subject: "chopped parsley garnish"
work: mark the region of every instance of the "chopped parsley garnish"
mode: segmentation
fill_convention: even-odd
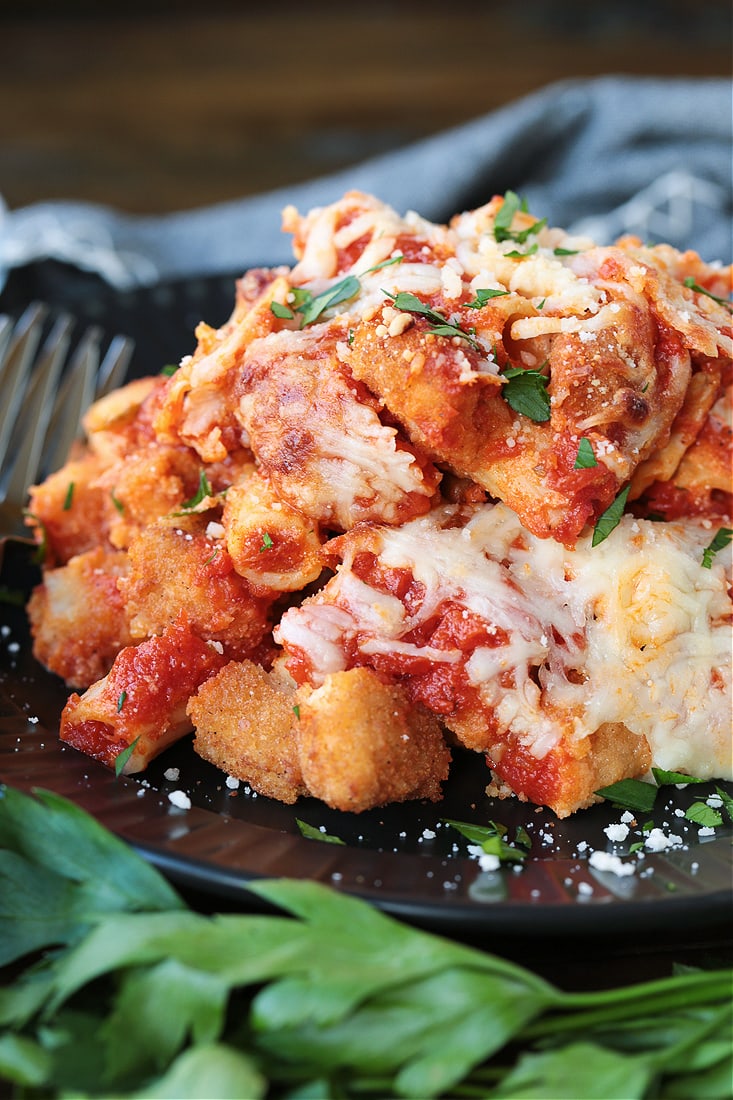
[[[548,378],[541,371],[514,367],[508,367],[501,373],[507,381],[502,389],[502,395],[513,410],[536,422],[544,422],[550,419],[551,411],[550,399],[547,392]]]
[[[160,374],[166,377],[170,377],[176,373],[179,368],[179,364],[166,364],[160,369]]]
[[[339,845],[344,845],[345,843],[341,838],[327,833],[297,818],[296,822],[303,837],[328,843]]]
[[[274,300],[270,304],[270,310],[274,316],[280,319],[292,319],[294,316],[293,310],[286,306]]]
[[[365,271],[363,275],[371,274],[390,266],[403,262],[405,257],[401,254],[391,257],[374,265]]]
[[[733,313],[733,303],[721,297],[717,296],[697,283],[693,277],[688,277],[684,279],[684,286],[692,290],[697,293],[703,294]]]
[[[111,499],[114,506],[118,513],[123,514],[125,506],[117,497],[113,488],[110,493]]]
[[[707,547],[703,550],[702,563],[703,568],[711,569],[714,555],[719,551],[729,545],[733,536],[733,530],[723,527],[718,530],[718,531]]]
[[[208,497],[214,495],[205,471],[201,469],[199,477],[199,484],[196,493],[188,500],[182,503],[181,508],[185,511],[191,511],[195,509]]]
[[[685,785],[701,783],[706,781],[683,773],[652,767],[652,773],[658,786],[673,785]]]
[[[621,519],[629,492],[630,486],[627,485],[617,496],[610,506],[599,517],[594,528],[592,539],[592,546],[595,547],[605,540],[618,525]]]
[[[75,482],[71,481],[68,485],[63,505],[63,511],[69,511],[72,506],[75,487]]]
[[[293,713],[295,717],[299,720],[300,718],[300,708],[299,704],[295,704],[292,708]]]
[[[576,457],[573,468],[577,470],[592,468],[598,465],[592,445],[589,439],[583,436],[580,440]]]
[[[723,818],[720,811],[704,802],[699,801],[691,804],[685,812],[685,818],[703,828],[714,828],[723,824]]]
[[[559,247],[553,248],[553,254],[558,257],[574,255],[578,254],[578,250],[574,249],[570,249]]]
[[[547,223],[546,217],[521,230],[515,230],[511,228],[515,215],[520,211],[527,212],[527,203],[512,191],[507,191],[504,196],[504,202],[497,214],[494,223],[494,237],[497,242],[511,241],[524,246],[530,237],[540,232]],[[538,247],[536,242],[524,250],[512,250],[506,254],[511,257],[522,257],[530,255],[537,251]]]
[[[123,689],[118,697],[117,701],[116,708],[117,713],[120,713],[122,710],[127,698],[127,692]]]
[[[262,539],[262,543],[260,547],[260,553],[270,549],[274,544],[272,539],[268,532],[264,531]]]
[[[485,826],[449,819],[443,819],[444,823],[454,828],[472,843],[479,845],[485,854],[495,856],[502,862],[521,862],[525,860],[531,846],[531,842],[526,830],[520,827],[516,830],[513,842],[507,840],[508,829],[504,825],[491,821]]]
[[[300,325],[301,329],[319,319],[327,309],[355,297],[360,292],[360,282],[356,276],[350,274],[315,297],[308,289],[295,287],[291,292],[292,308],[274,301],[270,303],[270,311],[279,319],[292,319],[296,313],[300,314]]]
[[[474,299],[466,304],[466,308],[476,309],[481,308],[487,304],[492,299],[496,297],[509,295],[510,291],[504,289],[484,288],[477,288]]]
[[[116,756],[114,765],[115,775],[118,776],[122,773],[125,766],[132,755],[140,739],[139,735],[123,750]],[[118,705],[118,710],[121,708]]]
[[[400,292],[393,294],[385,290],[383,292],[390,300],[395,308],[399,310],[423,316],[433,325],[428,331],[433,334],[449,337],[458,337],[468,342],[474,349],[479,350],[479,346],[473,337],[458,325],[451,322],[446,316],[430,307],[415,295],[409,292]]]
[[[610,802],[615,806],[637,812],[649,812],[653,808],[656,798],[658,788],[653,784],[640,780],[628,778],[597,790],[595,793]]]

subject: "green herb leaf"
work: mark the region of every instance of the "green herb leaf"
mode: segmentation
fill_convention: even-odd
[[[317,828],[312,826],[296,817],[296,822],[303,837],[328,843],[339,845],[344,845],[345,843],[341,838],[324,832]]]
[[[304,297],[295,305],[295,309],[301,314],[301,328],[316,321],[328,309],[336,305],[353,298],[360,292],[361,286],[358,278],[350,274],[314,298],[306,291],[309,297]]]
[[[723,824],[723,818],[720,812],[706,803],[698,801],[689,806],[685,812],[685,818],[690,821],[702,827],[708,827],[715,828]]]
[[[655,802],[658,788],[654,785],[640,780],[629,778],[597,790],[595,793],[618,807],[628,809],[635,812],[644,813],[651,811]]]
[[[271,549],[274,544],[272,539],[268,532],[264,531],[262,539],[262,543],[259,549],[259,553],[265,552],[267,550]]]
[[[508,842],[506,838],[508,831],[504,825],[489,821],[486,825],[480,825],[449,819],[443,819],[444,823],[454,828],[467,839],[480,846],[485,853],[497,856],[501,861],[520,862],[525,859],[531,846],[531,841],[525,830],[517,830],[514,843]]]
[[[110,497],[114,506],[116,510],[119,514],[124,514],[125,508],[124,504],[118,499],[115,493],[114,488],[110,492]]]
[[[127,697],[127,692],[124,690],[119,694],[116,706],[117,713],[120,713],[126,701]]]
[[[504,193],[503,202],[496,215],[494,223],[494,237],[497,242],[501,242],[508,239],[512,239],[511,226],[515,215],[521,208],[522,204],[518,195],[514,191],[508,190]]]
[[[527,248],[523,250],[517,249],[513,249],[506,252],[506,256],[510,258],[523,258],[528,257],[536,253],[539,247],[535,241]]]
[[[684,279],[684,286],[694,291],[710,298],[714,301],[733,313],[733,303],[721,297],[717,296],[700,285],[695,281],[694,277],[688,277]]]
[[[706,781],[683,773],[652,767],[652,773],[658,786],[671,785],[684,785],[702,783]]]
[[[512,367],[503,369],[503,377],[507,380],[502,389],[502,395],[513,410],[536,422],[544,422],[550,419],[551,413],[550,399],[547,391],[548,379],[541,371]]]
[[[166,377],[170,377],[174,375],[179,368],[179,364],[165,364],[161,369],[159,373]]]
[[[466,303],[466,308],[476,309],[481,308],[494,298],[501,296],[506,296],[510,293],[507,289],[479,288],[475,292],[475,296],[470,302]]]
[[[733,822],[733,797],[716,785],[716,792],[721,800],[731,822]]]
[[[63,505],[63,511],[69,511],[72,506],[75,487],[75,484],[72,480],[68,485]]]
[[[578,250],[564,248],[560,247],[553,248],[554,255],[559,257],[566,256],[574,255],[578,254]]]
[[[202,468],[199,475],[199,484],[196,493],[188,500],[182,503],[181,507],[183,511],[193,511],[208,497],[212,496],[213,492],[208,480],[205,470]]]
[[[589,439],[582,437],[579,442],[578,450],[573,469],[584,469],[596,467],[598,465],[592,445]]]
[[[280,319],[293,319],[295,315],[292,309],[274,300],[270,304],[270,310],[274,316]]]
[[[730,543],[733,538],[733,531],[729,528],[721,527],[709,544],[703,551],[702,564],[703,568],[711,569],[714,555],[719,551],[725,548]]]
[[[115,757],[115,772],[116,776],[120,776],[125,766],[132,755],[139,741],[139,737],[137,737],[123,750]],[[118,701],[117,710],[120,711],[124,702],[123,695],[126,699],[126,692],[122,692]]]
[[[618,525],[623,514],[629,492],[630,486],[626,486],[617,496],[612,503],[599,517],[595,525],[592,537],[592,546],[595,547],[605,540]]]
[[[405,257],[401,254],[387,259],[371,267],[364,272],[363,275],[371,274],[390,266],[404,262]]]
[[[399,292],[394,295],[387,291],[382,291],[390,300],[395,308],[404,312],[409,312],[426,317],[431,322],[432,326],[428,331],[436,335],[451,337],[458,337],[466,341],[473,347],[478,350],[479,346],[470,333],[462,329],[459,325],[451,323],[443,314],[427,305],[415,295],[409,292]]]

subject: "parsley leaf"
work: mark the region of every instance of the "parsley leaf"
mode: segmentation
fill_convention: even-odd
[[[502,395],[513,410],[536,422],[544,422],[550,419],[551,413],[550,399],[547,391],[548,379],[541,371],[510,367],[503,371],[503,377],[507,380],[502,389]]]
[[[75,481],[70,481],[68,485],[62,508],[63,511],[69,511],[72,506],[75,487]]]
[[[659,768],[653,767],[652,773],[658,786],[671,785],[683,785],[703,783],[705,780],[682,773],[674,771],[670,771]]]
[[[594,792],[618,807],[637,812],[648,812],[653,808],[656,798],[658,788],[654,785],[641,780],[628,778],[597,790]]]
[[[515,230],[511,228],[515,215],[520,211],[526,212],[527,208],[526,202],[513,191],[507,191],[504,196],[504,201],[495,218],[494,225],[494,237],[497,242],[511,241],[521,245],[525,245],[530,237],[537,234],[547,223],[547,219],[543,218],[520,230]],[[535,242],[524,251],[516,249],[505,254],[510,257],[521,257],[528,256],[537,251],[539,245]]]
[[[618,525],[621,519],[629,492],[630,486],[626,486],[618,495],[609,507],[599,517],[594,528],[592,539],[592,546],[595,547],[605,540]]]
[[[199,484],[196,493],[188,500],[182,503],[181,507],[183,511],[193,511],[208,497],[214,495],[208,480],[205,470],[202,468],[199,475]]]
[[[481,308],[487,304],[490,300],[496,297],[509,295],[509,291],[504,289],[484,288],[477,288],[474,299],[466,304],[466,308],[477,309]]]
[[[699,801],[691,804],[685,812],[685,818],[701,827],[712,828],[722,825],[723,818],[720,812],[715,808],[710,806],[704,802]]]
[[[477,342],[464,330],[460,326],[449,321],[446,316],[430,307],[415,295],[409,292],[400,292],[393,294],[385,290],[383,292],[392,303],[395,308],[404,312],[408,312],[423,316],[433,325],[428,331],[433,334],[449,337],[458,337],[466,341],[476,350],[480,350]]]
[[[444,823],[454,828],[468,840],[480,846],[485,854],[493,855],[503,862],[521,862],[525,859],[532,844],[525,829],[517,829],[513,844],[506,839],[508,831],[504,825],[491,821],[484,825],[479,825],[451,819],[444,819]]]
[[[303,837],[327,843],[343,845],[346,843],[340,838],[322,831],[318,828],[312,826],[296,817],[296,822]]]
[[[349,275],[318,295],[313,298],[308,291],[295,308],[301,315],[300,327],[302,328],[314,322],[328,309],[336,305],[354,298],[360,292],[361,285],[357,276]]]
[[[509,190],[505,193],[502,205],[498,211],[494,223],[494,237],[497,242],[501,242],[508,239],[513,239],[511,232],[511,226],[515,215],[521,208],[522,204],[520,198],[514,191]]]
[[[703,294],[733,313],[733,303],[721,297],[717,296],[700,285],[695,281],[694,277],[688,277],[684,279],[684,286],[692,290],[697,293]]]
[[[714,555],[719,551],[725,548],[730,543],[733,538],[733,530],[723,527],[721,527],[709,544],[703,551],[702,562],[702,568],[711,569]]]
[[[125,766],[132,755],[140,739],[139,735],[123,750],[116,756],[114,765],[115,775],[118,776],[123,772]],[[124,700],[123,695],[126,699],[126,692],[122,692],[118,701],[118,713],[121,709],[120,699],[124,705]]]
[[[274,316],[280,319],[294,319],[294,312],[290,307],[274,300],[270,304],[270,310]]]
[[[582,469],[592,468],[598,465],[592,445],[589,439],[582,437],[579,442],[578,450],[573,468],[577,470]]]
[[[273,541],[271,537],[267,531],[264,531],[262,539],[262,543],[259,549],[260,554],[261,553],[269,549],[274,545]]]

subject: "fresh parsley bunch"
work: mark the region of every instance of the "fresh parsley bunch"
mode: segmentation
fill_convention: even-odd
[[[489,954],[404,925],[367,904],[308,881],[256,881],[247,888],[264,912],[207,916],[191,911],[156,871],[82,810],[55,794],[39,791],[35,797],[0,787],[0,964],[7,979],[0,991],[0,1079],[10,1083],[16,1097],[134,1098],[272,1098],[340,1100],[353,1097],[620,1098],[728,1097],[731,1083],[731,972],[694,972],[632,987],[580,994],[564,993],[530,971]]]

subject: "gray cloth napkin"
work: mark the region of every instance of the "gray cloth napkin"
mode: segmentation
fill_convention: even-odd
[[[10,268],[50,257],[99,274],[113,286],[125,288],[178,278],[233,273],[257,265],[291,261],[290,239],[280,229],[282,207],[291,202],[301,211],[333,201],[350,188],[365,190],[388,202],[402,214],[410,208],[435,221],[481,204],[510,187],[527,199],[531,211],[554,224],[607,244],[622,233],[633,232],[647,242],[664,240],[680,248],[693,248],[709,261],[731,261],[731,84],[725,79],[604,77],[586,81],[571,80],[554,84],[473,121],[331,175],[253,197],[159,217],[128,215],[103,206],[76,202],[45,202],[14,210],[0,209],[0,289]]]

